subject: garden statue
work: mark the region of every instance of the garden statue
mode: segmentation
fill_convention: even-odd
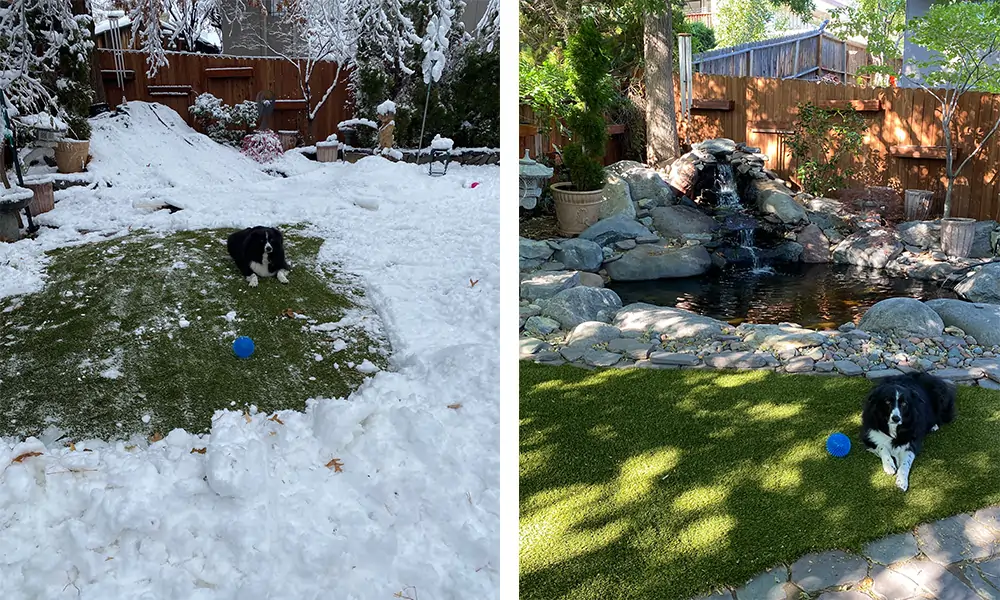
[[[381,123],[378,132],[378,143],[380,149],[394,148],[394,131],[395,123],[394,119],[396,107],[395,103],[390,100],[387,100],[377,107],[378,118]]]

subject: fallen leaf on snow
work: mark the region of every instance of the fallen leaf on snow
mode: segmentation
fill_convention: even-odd
[[[28,452],[20,455],[15,458],[10,462],[15,463],[20,463],[28,458],[38,456],[42,454],[41,452]]]
[[[462,403],[453,403],[455,404],[451,404],[447,405],[447,408],[451,409],[456,410],[462,407]]]
[[[189,453],[194,453],[205,454],[206,452],[206,448],[192,448],[191,452]]]
[[[284,425],[283,421],[276,415],[278,414],[274,414],[267,420],[270,420],[276,422],[276,423]]]
[[[253,420],[252,419],[250,415],[249,412],[245,411],[244,413],[244,417],[247,423],[249,423]]]
[[[328,468],[333,468],[337,472],[343,472],[343,468],[344,464],[338,458],[334,458],[325,465]]]
[[[160,433],[158,432],[154,432],[154,433],[149,439],[150,443],[154,443],[159,441],[163,439],[164,436]]]
[[[470,288],[475,287],[476,284],[478,284],[479,280],[474,280],[470,278]]]
[[[289,318],[295,318],[297,313],[291,309],[287,309],[281,312],[281,314]]]

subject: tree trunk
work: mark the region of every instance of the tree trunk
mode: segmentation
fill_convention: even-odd
[[[644,48],[646,103],[647,163],[654,167],[661,167],[668,161],[677,157],[679,153],[673,82],[672,14],[669,4],[663,13],[646,13],[644,20]]]
[[[952,205],[952,195],[955,178],[953,170],[953,147],[950,129],[950,118],[944,118],[942,122],[946,149],[946,171],[947,185],[943,208],[943,218],[950,218]]]

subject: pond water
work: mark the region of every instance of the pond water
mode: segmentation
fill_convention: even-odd
[[[793,322],[812,329],[834,328],[848,321],[857,321],[871,305],[885,298],[907,296],[922,300],[957,297],[950,289],[942,289],[939,283],[891,277],[880,271],[859,268],[849,265],[787,263],[773,265],[774,273],[751,273],[748,268],[716,270],[697,277],[637,282],[614,282],[607,285],[620,296],[623,303],[644,302],[661,306],[674,306],[735,324],[745,321],[756,323]]]

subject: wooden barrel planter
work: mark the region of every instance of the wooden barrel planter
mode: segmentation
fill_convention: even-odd
[[[54,200],[53,179],[50,177],[34,177],[25,179],[24,184],[25,188],[32,190],[33,194],[32,202],[28,206],[31,215],[35,216],[50,211],[54,209]]]
[[[926,219],[929,213],[933,196],[933,192],[926,190],[906,190],[904,197],[904,207],[905,219],[908,221]]]
[[[64,139],[56,144],[55,157],[59,173],[65,174],[83,172],[85,169],[89,152],[89,140],[80,140]]]
[[[560,182],[550,186],[555,206],[559,233],[564,236],[573,237],[583,232],[586,228],[600,220],[600,210],[603,199],[603,189],[582,192],[563,189],[572,185],[572,182]]]
[[[970,256],[975,236],[976,220],[971,218],[944,218],[941,222],[941,240],[942,250],[949,256],[962,258]]]

